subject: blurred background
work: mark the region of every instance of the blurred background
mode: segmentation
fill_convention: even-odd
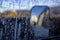
[[[60,3],[60,0],[0,0],[0,40],[46,40],[46,39],[48,40],[51,39],[49,40],[53,39],[51,40],[55,39],[53,40],[57,39],[56,40],[60,39],[60,31],[59,33],[60,29],[60,5],[59,7]]]

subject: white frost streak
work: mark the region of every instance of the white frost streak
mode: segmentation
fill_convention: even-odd
[[[2,6],[1,8],[0,6],[0,10],[5,9],[5,10],[9,10],[14,9],[14,10],[19,9],[31,9],[33,7],[31,6],[38,5],[42,5],[53,6],[59,4],[60,4],[60,0],[55,1],[57,0],[16,0],[18,1],[14,0],[4,1],[6,0],[2,1],[1,7]]]

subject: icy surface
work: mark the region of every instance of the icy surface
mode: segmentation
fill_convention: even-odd
[[[4,10],[9,10],[14,9],[12,10],[23,9],[30,9],[35,5],[42,5],[45,6],[43,5],[48,6],[53,6],[60,5],[60,0],[8,0],[10,1],[6,0],[0,0],[0,8],[1,12]]]

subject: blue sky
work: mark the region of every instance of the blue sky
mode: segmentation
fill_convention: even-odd
[[[11,10],[24,9],[31,9],[33,6],[38,5],[45,5],[50,7],[55,6],[60,4],[60,0],[0,0],[0,8],[1,12],[3,10]]]
[[[33,7],[31,11],[31,15],[36,15],[37,16],[41,14],[47,7],[45,6],[40,6],[36,7],[37,6]]]

